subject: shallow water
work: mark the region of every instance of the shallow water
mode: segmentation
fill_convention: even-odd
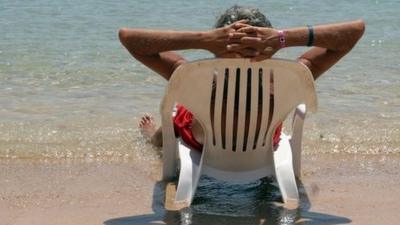
[[[143,142],[137,130],[138,119],[147,111],[158,117],[158,107],[166,82],[131,58],[118,42],[117,32],[120,27],[136,27],[200,30],[210,29],[217,15],[235,2],[203,2],[157,1],[153,2],[141,1],[102,2],[92,1],[14,1],[2,0],[0,11],[0,24],[2,36],[0,43],[0,157],[48,157],[52,158],[75,157],[137,157],[144,148],[152,148]],[[290,27],[362,18],[366,21],[367,29],[363,38],[350,54],[318,80],[319,112],[310,116],[306,123],[305,153],[338,152],[347,152],[367,154],[400,153],[400,82],[398,78],[400,42],[400,20],[398,16],[400,2],[395,0],[381,1],[358,1],[350,3],[343,1],[314,1],[312,8],[307,1],[241,1],[242,5],[255,5],[268,14],[275,27]],[[285,58],[296,58],[305,48],[284,49],[276,55]],[[187,51],[183,53],[191,60],[212,56],[204,51]]]

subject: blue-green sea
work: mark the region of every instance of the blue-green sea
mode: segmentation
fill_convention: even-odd
[[[0,0],[0,157],[47,157],[51,158],[142,157],[152,147],[143,142],[137,128],[138,119],[145,113],[151,113],[159,120],[159,103],[167,82],[133,59],[119,42],[117,33],[120,27],[133,27],[184,30],[204,30],[211,29],[218,15],[234,4],[256,6],[269,17],[274,27],[282,28],[329,23],[363,18],[366,23],[365,35],[352,52],[319,79],[316,84],[319,98],[319,112],[308,116],[304,141],[305,154],[340,152],[363,154],[384,154],[400,152],[400,59],[400,2],[396,0],[320,1],[190,1],[95,1],[87,0],[49,1],[44,0],[28,1],[20,0],[16,1]],[[307,48],[289,48],[278,52],[276,57],[294,59]],[[182,53],[191,60],[213,56],[205,51],[188,51]]]
[[[92,161],[125,160],[129,162],[140,161],[158,162],[160,157],[156,149],[146,142],[139,132],[138,123],[142,115],[151,112],[159,123],[159,105],[167,82],[132,58],[118,41],[118,30],[123,27],[132,27],[179,30],[211,30],[218,15],[234,4],[256,6],[269,17],[274,27],[283,28],[339,22],[348,20],[363,19],[366,23],[366,32],[354,49],[316,82],[319,105],[318,112],[307,116],[303,140],[303,155],[323,154],[380,155],[388,156],[400,153],[400,0],[360,0],[350,1],[308,0],[228,1],[129,0],[112,1],[102,0],[0,0],[0,159],[75,159]],[[258,181],[242,186],[229,186],[220,182],[215,189],[212,184],[216,181],[203,178],[190,211],[171,215],[176,224],[258,224],[257,211],[267,212],[270,218],[262,224],[293,224],[299,212],[270,207],[269,202],[277,199],[277,189],[267,180]],[[295,59],[308,48],[287,48],[276,53],[276,57]],[[187,50],[181,53],[191,60],[213,57],[209,52],[196,50]],[[324,218],[331,224],[350,222],[345,220]],[[127,224],[113,221],[104,224]],[[162,209],[162,203],[154,208]],[[156,215],[165,215],[163,211]]]

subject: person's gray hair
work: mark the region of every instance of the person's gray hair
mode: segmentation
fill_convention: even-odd
[[[220,16],[215,25],[215,28],[218,28],[227,26],[237,21],[245,19],[249,21],[248,24],[253,26],[262,27],[272,27],[271,23],[270,22],[263,13],[261,13],[258,9],[253,7],[235,5],[228,9]]]

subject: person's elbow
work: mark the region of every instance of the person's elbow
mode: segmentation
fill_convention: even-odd
[[[144,56],[148,55],[142,45],[141,47],[138,43],[137,31],[135,29],[125,28],[120,28],[118,32],[119,39],[121,43],[130,53],[130,54],[136,58],[139,56]]]
[[[119,29],[119,30],[118,34],[120,42],[121,42],[125,47],[128,41],[128,33],[129,33],[127,28],[123,28]]]
[[[355,33],[356,39],[357,41],[362,37],[365,31],[365,23],[362,19],[355,21],[355,31],[356,35]]]
[[[347,41],[345,43],[341,43],[341,46],[337,46],[338,48],[338,50],[348,52],[356,45],[363,35],[365,31],[365,23],[364,21],[360,19],[352,22],[351,27],[347,32],[346,36],[345,36]]]

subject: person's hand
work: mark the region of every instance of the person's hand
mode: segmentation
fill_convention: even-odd
[[[205,39],[206,46],[204,48],[215,54],[218,57],[223,57],[227,58],[229,57],[233,58],[252,57],[259,55],[259,54],[255,49],[248,47],[239,48],[236,50],[230,50],[226,47],[232,44],[240,44],[242,38],[243,38],[249,35],[244,32],[237,31],[246,27],[251,27],[248,25],[246,20],[240,20],[228,26],[221,28],[219,28],[206,32]]]
[[[259,27],[249,26],[244,26],[240,28],[235,32],[240,32],[246,34],[246,35],[240,38],[240,42],[232,43],[227,45],[228,51],[235,52],[240,52],[246,49],[252,49],[256,51],[256,55],[251,59],[255,61],[259,61],[270,58],[280,49],[280,47],[278,31],[272,28]]]

